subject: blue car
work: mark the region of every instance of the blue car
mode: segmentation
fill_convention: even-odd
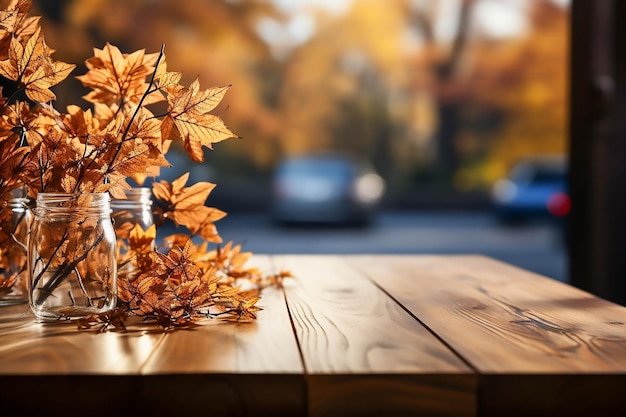
[[[499,220],[507,223],[520,222],[538,219],[549,219],[561,223],[569,213],[571,204],[567,189],[567,166],[563,156],[537,156],[520,160],[513,168],[507,177],[496,182],[492,190],[492,199],[496,214]]]

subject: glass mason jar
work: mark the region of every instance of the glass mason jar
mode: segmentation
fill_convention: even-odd
[[[84,193],[80,194],[40,193],[37,197],[34,217],[31,228],[28,247],[29,273],[28,289],[31,308],[40,321],[80,318],[93,313],[103,313],[115,308],[117,300],[117,266],[115,256],[116,239],[111,219],[110,198],[108,193]]]
[[[0,250],[0,306],[19,304],[28,302],[27,281],[28,274],[27,245],[30,223],[32,216],[27,204],[29,199],[20,197],[9,199],[6,208],[9,212],[2,226],[3,240],[5,244]]]
[[[130,251],[129,242],[128,238],[131,230],[138,224],[145,232],[154,224],[152,209],[151,189],[146,187],[125,190],[126,199],[111,199],[112,216],[117,242],[118,279],[126,279],[131,281],[136,277],[137,271],[137,259],[136,255]],[[150,249],[154,249],[154,241]]]

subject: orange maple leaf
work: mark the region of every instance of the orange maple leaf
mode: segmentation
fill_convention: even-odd
[[[121,107],[127,105],[138,104],[145,92],[148,86],[146,79],[153,71],[159,54],[146,54],[144,50],[139,50],[129,54],[124,54],[116,47],[107,42],[103,49],[94,48],[94,56],[86,61],[87,73],[77,77],[83,85],[92,89],[84,98],[89,102],[98,103],[103,103],[109,106],[117,105]],[[164,100],[162,95],[153,94],[144,101],[145,105]]]
[[[52,51],[46,45],[39,27],[23,46],[18,37],[13,37],[10,42],[7,60],[0,61],[0,75],[17,82],[19,87],[24,89],[28,98],[38,102],[48,102],[56,99],[56,95],[48,89],[64,80],[75,67],[75,65],[54,61],[50,58]]]
[[[211,191],[215,188],[215,184],[207,182],[198,182],[189,187],[184,187],[189,177],[189,173],[185,173],[170,184],[166,181],[162,181],[153,183],[153,193],[156,198],[165,202],[169,205],[163,214],[164,217],[169,218],[177,225],[181,225],[186,227],[194,234],[198,234],[211,242],[220,243],[221,239],[214,225],[215,222],[226,216],[225,212],[218,209],[206,206],[205,203]]]
[[[230,86],[210,88],[201,91],[197,79],[187,88],[181,88],[175,93],[168,95],[169,110],[163,121],[162,133],[163,137],[170,137],[173,128],[177,128],[177,136],[182,138],[184,142],[184,148],[191,159],[197,162],[202,162],[204,158],[202,146],[212,149],[212,144],[231,138],[238,137],[229,130],[220,118],[210,113],[220,103]]]
[[[31,0],[19,0],[17,1],[12,1],[10,5],[4,10],[0,11],[0,60],[7,59],[10,46],[10,42],[12,38],[24,39],[33,34],[39,27],[40,16],[29,16],[28,14],[31,8]]]

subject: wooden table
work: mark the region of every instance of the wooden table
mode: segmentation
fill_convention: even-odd
[[[626,308],[558,282],[482,256],[363,255],[345,256],[284,255],[255,257],[249,263],[267,270],[289,269],[296,277],[282,288],[264,290],[258,321],[250,324],[231,324],[213,321],[194,329],[163,332],[156,328],[136,327],[123,332],[78,331],[74,325],[45,325],[34,322],[25,305],[0,309],[0,415],[95,415],[320,416],[542,416],[571,415],[590,416],[626,416]]]

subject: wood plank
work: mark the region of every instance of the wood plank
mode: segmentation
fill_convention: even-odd
[[[141,413],[141,403],[136,394],[136,377],[130,377],[122,375],[82,374],[10,375],[0,374],[0,416],[25,416],[78,417],[93,416],[102,417],[115,416],[126,413],[136,416],[145,415]]]
[[[20,307],[13,307],[5,322],[0,322],[0,378],[3,388],[0,392],[0,415],[102,415],[119,414],[121,403],[126,413],[151,416],[188,414],[210,411],[215,415],[244,416],[259,410],[280,415],[303,415],[305,408],[305,390],[302,365],[281,289],[269,288],[263,292],[259,306],[264,307],[255,323],[236,324],[212,321],[194,330],[177,330],[164,333],[159,327],[131,326],[124,332],[112,331],[103,333],[77,330],[74,323],[36,323],[32,314],[24,314]],[[265,269],[272,268],[269,257],[254,257],[249,264]]]
[[[33,320],[33,314],[28,304],[18,304],[20,305],[4,306],[0,306],[0,335],[6,332],[10,332],[17,328],[30,325]]]
[[[287,301],[307,371],[310,416],[326,416],[413,415],[417,414],[466,416],[475,415],[476,378],[471,370],[412,317],[368,280],[338,257],[306,255],[281,255],[274,258],[277,268],[290,270],[296,278],[285,283]]]
[[[626,308],[554,280],[481,256],[367,256],[358,255],[345,258],[349,263],[363,272],[422,321],[481,373],[480,406],[484,415],[578,415],[626,415],[626,331]]]
[[[72,322],[46,323],[37,323],[33,314],[20,314],[15,326],[3,327],[0,336],[0,415],[53,415],[74,416],[97,415],[106,416],[120,414],[120,404],[133,413],[135,405],[141,403],[136,395],[137,380],[140,368],[162,336],[162,332],[154,333],[144,328],[120,332],[80,331]]]
[[[138,374],[140,368],[164,335],[160,332],[154,333],[143,328],[121,332],[79,331],[74,322],[37,323],[32,315],[29,321],[10,331],[6,330],[0,334],[0,375],[32,375],[36,376],[44,374],[88,374],[117,375]]]
[[[197,413],[209,411],[216,415],[242,416],[256,414],[255,410],[263,410],[262,415],[303,415],[305,411],[305,398],[306,392],[301,359],[289,318],[282,289],[268,288],[263,291],[259,305],[264,309],[258,313],[258,319],[251,323],[228,323],[215,320],[191,330],[169,332],[142,369],[142,398],[167,399],[167,401],[153,400],[145,411],[151,414],[164,415],[172,412],[177,415],[184,411]],[[269,256],[255,255],[249,262],[249,266],[257,266],[263,271],[271,272],[271,260]]]
[[[264,309],[258,313],[258,319],[250,323],[229,323],[217,320],[209,321],[195,329],[170,332],[142,369],[142,373],[149,374],[191,372],[224,373],[284,373],[301,374],[303,369],[298,349],[291,325],[283,293],[280,289],[268,288],[262,292],[259,305]],[[255,255],[248,263],[271,272],[271,260],[269,256]]]

